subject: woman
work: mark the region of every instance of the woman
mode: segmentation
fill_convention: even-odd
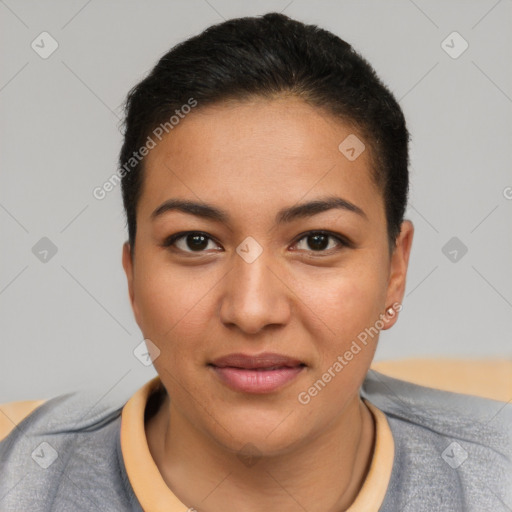
[[[274,508],[283,511],[387,511],[494,510],[511,498],[510,412],[497,402],[422,388],[369,371],[380,331],[393,326],[401,309],[414,226],[404,218],[408,187],[408,134],[401,108],[367,62],[342,40],[327,31],[272,13],[259,18],[241,18],[219,24],[173,48],[129,94],[126,107],[126,128],[119,169],[129,237],[122,250],[132,308],[158,375],[122,406],[110,406],[92,414],[96,400],[79,393],[57,397],[37,407],[0,445],[9,469],[0,486],[3,510],[136,510],[259,511]]]

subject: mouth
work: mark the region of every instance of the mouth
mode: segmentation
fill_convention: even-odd
[[[279,354],[269,353],[264,353],[259,355],[233,354],[219,358],[208,364],[213,370],[215,374],[220,381],[235,391],[260,394],[276,391],[293,380],[305,370],[306,366],[302,361]]]

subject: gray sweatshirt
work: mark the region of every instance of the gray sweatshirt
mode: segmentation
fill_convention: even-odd
[[[395,456],[389,485],[380,512],[512,512],[512,404],[432,389],[391,378],[370,369],[359,394],[386,414],[395,444]],[[50,399],[36,409],[19,423],[0,444],[0,512],[143,511],[127,477],[120,446],[120,425],[123,403],[108,403],[90,390],[81,390]],[[53,449],[59,457],[52,461]],[[38,448],[41,452],[41,460],[37,462]]]

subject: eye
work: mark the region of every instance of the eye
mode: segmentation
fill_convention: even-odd
[[[211,237],[204,233],[200,232],[183,232],[172,235],[165,240],[162,246],[167,247],[173,247],[181,251],[189,253],[199,253],[203,252],[207,249],[215,249],[211,244],[217,245]]]
[[[350,246],[350,242],[342,237],[325,231],[316,231],[314,232],[310,232],[298,240],[295,245],[299,250],[303,250],[315,252],[330,252],[334,249]]]
[[[330,253],[345,247],[352,247],[351,242],[340,235],[336,235],[326,231],[313,231],[303,235],[294,245],[294,250],[298,250],[321,253]],[[209,249],[218,251],[222,250],[212,237],[202,232],[194,232],[190,231],[177,233],[166,238],[162,245],[164,247],[170,247],[185,253],[202,253]]]

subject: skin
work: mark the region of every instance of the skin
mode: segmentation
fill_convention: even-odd
[[[351,163],[337,147],[355,129],[295,97],[284,96],[273,99],[256,99],[199,108],[184,119],[146,156],[144,185],[137,209],[137,230],[134,254],[127,242],[122,251],[132,309],[141,332],[162,351],[153,363],[172,401],[167,398],[145,428],[150,451],[166,483],[185,505],[210,512],[280,510],[345,511],[356,497],[366,476],[373,452],[375,428],[371,413],[359,397],[359,389],[374,356],[377,335],[305,406],[296,399],[324,374],[365,328],[373,326],[389,306],[402,301],[413,234],[412,222],[405,220],[395,248],[390,255],[382,194],[370,177],[369,149]],[[234,391],[221,382],[207,364],[215,358],[236,352],[251,354],[275,352],[298,359],[308,365],[295,379],[273,393],[256,395]],[[341,209],[333,209],[277,226],[274,218],[280,209],[334,195],[356,204],[367,217]],[[205,202],[227,211],[231,220],[225,223],[171,210],[151,221],[151,213],[170,197]],[[201,231],[212,237],[203,253],[193,252],[183,238],[173,247],[161,247],[166,237],[184,231]],[[328,237],[325,250],[315,251],[305,233],[325,229],[351,240],[351,246],[344,246]],[[248,235],[254,238],[264,251],[253,263],[246,263],[235,250]],[[257,448],[259,457],[253,466],[244,465],[237,455],[248,442]],[[387,318],[384,329],[392,327],[397,317]]]

